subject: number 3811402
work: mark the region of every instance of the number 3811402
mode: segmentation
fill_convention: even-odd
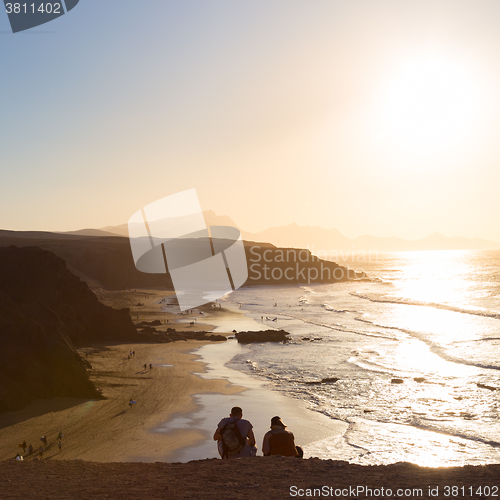
[[[26,3],[6,3],[6,11],[8,15],[12,13],[17,14],[36,14],[34,13],[58,14],[62,13],[60,9],[61,9],[61,3],[42,3],[38,6],[33,3],[32,4]]]

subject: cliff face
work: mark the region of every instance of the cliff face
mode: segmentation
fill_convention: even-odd
[[[65,235],[53,233],[4,231],[0,230],[0,247],[15,245],[19,247],[34,246],[50,251],[62,258],[69,268],[88,282],[95,282],[109,290],[117,290],[135,288],[161,287],[168,290],[172,289],[172,283],[168,274],[146,274],[137,270],[133,260],[128,237],[100,237]]]
[[[330,283],[365,277],[365,274],[361,272],[357,273],[333,262],[322,260],[311,254],[310,250],[290,248],[279,248],[269,244],[245,242],[245,247],[248,269],[248,278],[245,285],[278,285],[300,283]]]
[[[34,232],[17,232],[0,230],[0,246],[16,245],[20,247],[36,246],[52,252],[63,259],[71,271],[76,273],[88,283],[95,283],[109,290],[161,287],[166,290],[173,290],[170,274],[149,274],[138,271],[135,267],[128,237],[97,237]],[[310,250],[290,248],[279,248],[268,243],[244,241],[248,267],[248,279],[245,285],[277,285],[297,283],[327,283],[362,277],[336,263],[319,259],[311,255]],[[189,246],[190,242],[184,243]]]
[[[85,283],[68,271],[63,261],[52,253],[33,247],[18,248],[17,247],[0,248],[0,412],[20,409],[34,399],[61,396],[89,398],[101,397],[89,380],[85,369],[86,363],[75,350],[75,346],[98,340],[135,341],[138,337],[127,310],[118,311],[101,304]]]
[[[21,409],[35,399],[57,396],[65,397],[98,398],[99,394],[89,380],[85,368],[85,363],[68,343],[63,333],[34,320],[6,295],[2,293],[0,297],[0,412],[10,411]],[[45,311],[50,316],[51,312]]]

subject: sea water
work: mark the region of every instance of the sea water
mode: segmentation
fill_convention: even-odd
[[[368,276],[366,280],[329,284],[311,284],[265,287],[244,287],[230,294],[226,300],[239,306],[248,315],[267,326],[282,328],[291,333],[291,341],[285,344],[255,343],[242,355],[235,356],[227,365],[265,380],[270,388],[303,401],[313,410],[348,424],[342,449],[351,451],[343,458],[359,464],[381,464],[406,461],[429,466],[500,463],[500,251],[441,251],[437,252],[403,252],[363,258],[351,256],[348,267],[364,269]],[[316,442],[312,455],[339,458],[330,442]],[[319,382],[327,378],[338,378],[336,382]]]

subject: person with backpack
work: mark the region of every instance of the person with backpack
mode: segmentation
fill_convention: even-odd
[[[218,451],[222,459],[237,458],[255,456],[257,451],[255,438],[252,425],[249,421],[242,418],[243,412],[240,407],[233,407],[229,417],[224,418],[220,421],[214,434],[213,439],[218,442]]]
[[[301,447],[295,445],[294,436],[292,432],[286,430],[286,427],[279,416],[276,416],[271,419],[271,430],[266,433],[263,440],[263,452],[264,456],[276,455],[287,456],[294,456],[299,458],[303,458],[303,451]]]

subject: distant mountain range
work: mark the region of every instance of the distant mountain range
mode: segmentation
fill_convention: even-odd
[[[500,244],[496,242],[479,238],[447,237],[438,233],[434,233],[420,240],[407,240],[396,237],[378,237],[370,235],[365,235],[352,239],[346,237],[338,229],[325,229],[320,227],[302,226],[293,223],[289,225],[270,228],[258,233],[252,233],[240,229],[244,240],[270,243],[280,247],[293,248],[309,248],[314,254],[320,251],[329,252],[342,251],[365,252],[374,251],[383,252],[396,251],[494,249],[500,249]],[[99,236],[109,236],[116,235],[128,237],[128,224],[116,226],[110,226],[100,229],[86,229],[69,233],[74,235]],[[211,226],[220,225],[226,225],[238,227],[229,216],[220,216],[211,211],[205,211],[204,215],[207,225]]]

